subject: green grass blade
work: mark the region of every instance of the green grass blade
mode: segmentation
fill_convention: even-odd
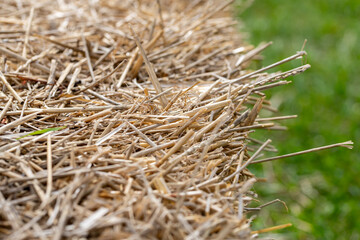
[[[19,140],[28,136],[39,135],[49,132],[54,131],[56,131],[66,128],[66,126],[64,126],[60,127],[48,128],[44,129],[35,131],[25,135],[18,138],[15,139],[18,140]]]

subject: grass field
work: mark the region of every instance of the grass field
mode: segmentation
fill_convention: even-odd
[[[246,11],[242,12],[242,2],[238,1],[237,8],[239,17],[244,24],[242,31],[249,32],[249,41],[256,45],[263,41],[274,41],[273,45],[263,52],[264,59],[261,65],[267,65],[291,55],[302,48],[305,37],[308,41],[305,48],[308,54],[307,61],[313,67],[300,76],[295,77],[292,84],[268,91],[274,103],[279,105],[281,115],[298,114],[299,118],[282,122],[290,129],[286,132],[269,133],[258,131],[255,136],[264,140],[268,137],[272,138],[279,150],[279,154],[283,154],[324,145],[351,140],[355,142],[353,150],[339,148],[276,161],[272,163],[265,163],[260,166],[249,167],[254,171],[268,178],[268,183],[258,183],[254,189],[263,203],[278,198],[285,201],[289,209],[288,214],[283,205],[277,204],[267,207],[255,221],[255,229],[292,222],[295,226],[277,232],[285,239],[360,239],[360,163],[359,150],[360,126],[360,0],[320,0],[316,1],[306,0],[301,1],[269,0],[267,1],[256,1]],[[301,65],[299,61],[294,61],[275,70],[286,70]]]

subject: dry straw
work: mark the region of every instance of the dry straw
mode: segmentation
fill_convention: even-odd
[[[81,238],[106,239],[248,239],[261,233],[286,227],[290,224],[254,231],[250,231],[251,221],[247,212],[261,209],[279,199],[252,209],[248,206],[255,196],[250,189],[258,179],[247,169],[248,165],[338,146],[351,147],[352,142],[347,142],[282,156],[262,159],[263,153],[276,151],[269,140],[264,143],[248,136],[251,132],[263,129],[284,129],[276,122],[297,116],[280,116],[265,98],[264,90],[289,83],[285,78],[301,73],[311,66],[306,65],[281,73],[265,73],[274,67],[306,55],[303,51],[269,66],[253,71],[249,66],[270,43],[255,47],[242,42],[234,27],[236,23],[229,13],[231,1],[207,1],[143,0],[55,1],[39,0],[19,1],[3,0],[0,4],[0,74],[2,91],[0,97],[0,238],[17,239],[77,239]],[[261,111],[275,112],[275,116],[264,118],[258,116]]]

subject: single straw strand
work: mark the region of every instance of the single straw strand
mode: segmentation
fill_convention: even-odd
[[[345,147],[351,149],[352,149],[353,142],[351,141],[345,141],[347,142],[338,143],[320,147],[310,149],[293,153],[268,158],[254,161],[249,164],[252,164],[261,163],[285,158],[295,156],[312,152],[319,151],[336,147]]]

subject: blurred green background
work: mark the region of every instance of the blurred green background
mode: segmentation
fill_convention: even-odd
[[[253,189],[258,193],[261,204],[279,197],[287,203],[289,213],[281,203],[265,207],[254,221],[253,230],[291,222],[294,226],[264,236],[274,236],[285,239],[360,239],[360,159],[359,155],[360,121],[360,0],[308,0],[296,1],[280,0],[254,1],[252,5],[244,11],[245,2],[238,0],[236,4],[237,16],[244,25],[240,31],[250,34],[247,39],[251,44],[257,45],[261,42],[273,41],[273,45],[263,52],[264,60],[255,67],[265,66],[294,54],[301,49],[304,39],[308,40],[305,49],[308,53],[307,62],[313,66],[304,73],[287,80],[293,80],[292,84],[266,91],[267,95],[271,96],[271,100],[275,105],[279,104],[279,115],[297,114],[299,118],[278,122],[290,128],[287,132],[276,132],[258,131],[254,134],[258,139],[265,140],[269,138],[273,139],[273,143],[279,150],[279,155],[315,147],[350,140],[355,142],[353,150],[338,148],[323,151],[251,166],[250,170],[268,179],[268,183],[257,183]],[[297,60],[275,69],[284,71],[301,65],[301,60]]]

